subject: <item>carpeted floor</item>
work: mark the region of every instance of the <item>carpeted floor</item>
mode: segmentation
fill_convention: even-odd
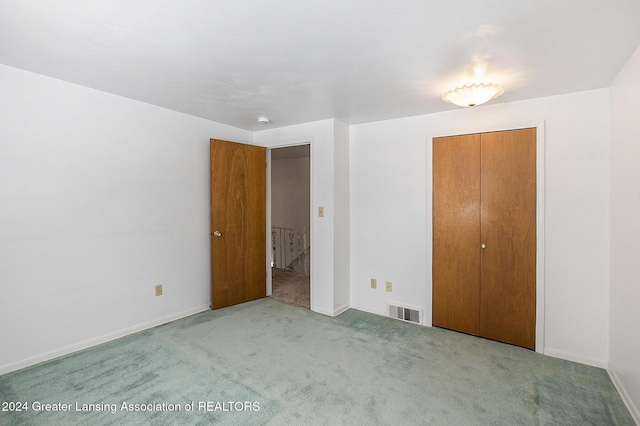
[[[29,411],[17,411],[14,403],[9,411],[0,411],[0,425],[343,425],[633,425],[632,419],[604,370],[544,356],[521,348],[435,328],[426,328],[350,309],[334,319],[267,298],[217,311],[208,311],[90,349],[0,377],[0,401],[25,404]]]
[[[272,268],[272,298],[279,301],[308,309],[310,308],[310,279],[309,275],[291,270],[276,268]]]

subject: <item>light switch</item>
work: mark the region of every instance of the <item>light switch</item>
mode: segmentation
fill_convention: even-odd
[[[318,210],[318,216],[320,217],[324,217],[324,209],[323,207],[319,207]]]

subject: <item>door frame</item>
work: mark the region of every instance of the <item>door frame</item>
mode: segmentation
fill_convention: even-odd
[[[545,167],[544,161],[545,157],[545,121],[540,121],[509,122],[497,125],[477,126],[449,129],[428,133],[426,154],[427,158],[427,192],[426,196],[427,202],[427,247],[433,248],[433,232],[432,223],[433,201],[433,139],[440,137],[521,129],[526,128],[536,128],[536,134],[536,323],[535,352],[544,353],[545,296],[545,204],[545,177],[544,173]],[[433,283],[432,278],[432,257],[428,256],[426,260],[428,285],[426,306],[431,315],[425,315],[424,325],[432,326]]]
[[[309,173],[310,189],[309,187],[310,209],[309,213],[310,221],[309,235],[310,243],[310,257],[309,261],[310,281],[310,310],[314,310],[314,302],[315,298],[314,291],[314,257],[316,252],[315,248],[314,223],[314,218],[313,214],[314,210],[313,189],[314,184],[313,177],[313,171],[314,145],[312,139],[303,139],[299,141],[288,141],[271,145],[266,148],[266,160],[267,164],[266,177],[266,197],[267,201],[266,210],[266,222],[267,248],[266,265],[267,269],[266,290],[267,297],[272,294],[272,290],[271,257],[272,253],[271,240],[272,216],[272,182],[271,180],[272,166],[271,154],[273,149],[284,148],[305,145],[309,145]]]

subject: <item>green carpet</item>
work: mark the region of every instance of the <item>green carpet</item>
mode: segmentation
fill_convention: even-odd
[[[0,399],[8,409],[8,402],[25,403],[29,411],[0,411],[0,425],[268,425],[599,425],[631,425],[635,424],[604,370],[544,356],[524,349],[436,328],[427,328],[353,310],[331,318],[269,299],[265,299],[213,312],[205,312],[26,369],[0,376]]]

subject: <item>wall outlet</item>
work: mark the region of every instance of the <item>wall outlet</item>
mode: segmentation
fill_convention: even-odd
[[[372,289],[376,289],[377,287],[377,280],[375,278],[371,278],[370,283],[370,285]]]
[[[388,281],[386,281],[386,291],[388,292],[392,292],[392,282]]]
[[[163,293],[162,284],[159,284],[155,286],[155,296],[161,296]]]

